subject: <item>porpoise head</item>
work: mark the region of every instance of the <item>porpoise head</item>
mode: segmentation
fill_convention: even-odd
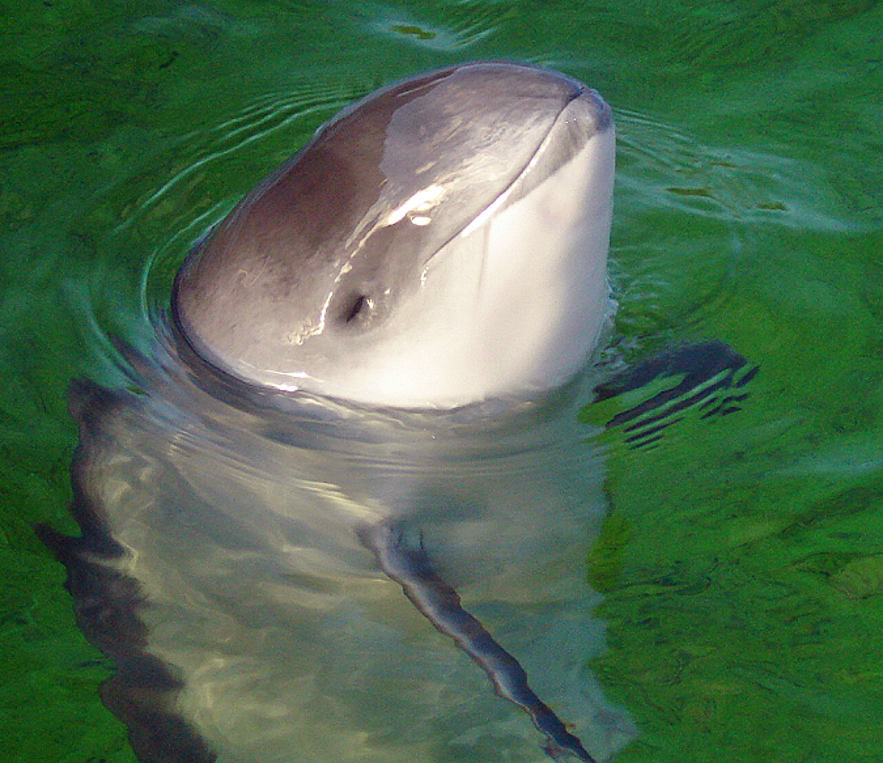
[[[304,390],[373,405],[414,408],[459,406],[483,399],[521,395],[560,386],[578,371],[596,343],[610,309],[606,274],[614,164],[614,127],[609,107],[595,91],[564,75],[536,67],[499,63],[459,65],[397,83],[360,101],[323,126],[304,149],[251,192],[192,253],[176,278],[171,309],[178,334],[207,363],[244,382],[283,391]]]

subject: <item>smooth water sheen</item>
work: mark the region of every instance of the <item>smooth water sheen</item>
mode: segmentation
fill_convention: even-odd
[[[77,433],[64,405],[69,380],[83,375],[109,385],[129,385],[115,342],[151,352],[152,315],[166,308],[173,275],[192,243],[344,104],[395,78],[461,60],[510,58],[553,66],[597,88],[615,108],[619,145],[610,272],[620,308],[607,359],[614,368],[681,341],[719,338],[761,366],[740,413],[712,420],[689,414],[652,448],[632,449],[615,429],[589,445],[571,441],[573,464],[605,446],[607,514],[583,571],[604,600],[593,612],[606,632],[606,650],[588,666],[606,700],[627,712],[639,734],[616,761],[875,761],[883,747],[880,619],[883,614],[883,361],[883,231],[879,123],[881,7],[873,2],[547,3],[535,8],[513,3],[343,3],[171,5],[163,2],[90,4],[55,2],[10,6],[0,24],[4,53],[0,143],[2,259],[2,512],[0,608],[0,735],[6,760],[133,761],[123,726],[99,703],[97,686],[111,674],[110,662],[86,642],[74,623],[61,569],[32,533],[38,521],[72,531],[68,469]],[[586,440],[617,411],[616,400],[583,411]],[[563,651],[598,652],[578,638],[563,637]]]

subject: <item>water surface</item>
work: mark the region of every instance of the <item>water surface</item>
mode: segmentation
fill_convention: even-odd
[[[880,107],[883,10],[874,2],[600,3],[214,3],[10,4],[4,15],[0,143],[2,260],[0,425],[2,429],[0,627],[3,637],[0,737],[10,761],[133,761],[123,727],[99,704],[98,687],[112,667],[76,630],[60,569],[31,532],[37,521],[72,531],[68,469],[77,432],[65,409],[65,390],[74,376],[124,385],[115,339],[149,350],[152,313],[165,307],[173,274],[192,242],[340,107],[391,79],[473,58],[512,58],[556,67],[600,89],[616,111],[620,146],[610,271],[620,306],[609,362],[626,364],[679,341],[722,339],[762,368],[740,413],[711,419],[688,416],[650,449],[629,449],[621,432],[605,436],[609,512],[587,561],[586,575],[605,600],[595,612],[606,624],[606,651],[589,664],[606,697],[629,712],[640,733],[617,761],[877,761],[883,743],[879,620],[883,614],[883,447],[881,443],[883,300]],[[598,407],[585,418],[600,421],[616,412]]]

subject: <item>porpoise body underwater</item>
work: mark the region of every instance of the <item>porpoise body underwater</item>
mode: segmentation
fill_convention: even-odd
[[[606,702],[586,663],[603,648],[603,625],[590,614],[599,597],[586,584],[585,558],[605,512],[602,463],[576,417],[596,349],[614,312],[606,276],[614,168],[614,127],[610,109],[598,94],[574,79],[541,68],[505,63],[463,64],[396,83],[358,102],[324,125],[303,150],[255,189],[193,249],[174,282],[170,320],[158,319],[156,344],[148,356],[128,349],[129,388],[111,390],[86,381],[73,384],[70,407],[81,428],[72,470],[77,539],[43,528],[40,535],[66,566],[79,624],[118,667],[103,689],[104,702],[127,723],[134,749],[141,760],[330,763],[525,763],[547,759],[607,760],[636,734],[627,714]]]

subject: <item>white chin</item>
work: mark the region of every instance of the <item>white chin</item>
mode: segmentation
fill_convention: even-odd
[[[315,391],[368,404],[408,408],[456,407],[491,398],[517,397],[561,386],[583,367],[613,311],[605,272],[612,210],[613,129],[592,137],[580,153],[531,192],[451,241],[431,259],[421,288],[371,342],[370,351],[354,354],[352,363],[329,378],[315,380]]]

